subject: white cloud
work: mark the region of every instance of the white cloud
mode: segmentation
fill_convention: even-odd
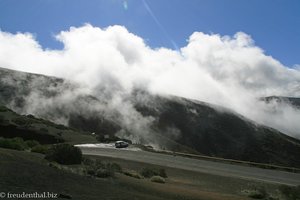
[[[153,49],[146,45],[142,38],[131,33],[125,28],[121,26],[112,26],[102,29],[88,24],[78,28],[72,27],[67,31],[63,31],[55,37],[64,44],[64,48],[60,50],[43,50],[31,33],[24,33],[12,34],[0,31],[0,67],[61,77],[86,85],[95,96],[100,89],[107,88],[111,91],[129,92],[135,87],[142,87],[156,93],[176,95],[208,102],[229,108],[253,120],[276,128],[292,135],[300,135],[300,111],[288,105],[281,106],[275,103],[271,106],[257,100],[260,97],[273,95],[290,96],[300,96],[300,71],[298,67],[288,68],[272,57],[264,54],[263,50],[256,46],[250,36],[241,32],[236,33],[233,37],[214,34],[205,34],[201,32],[196,32],[191,35],[186,46],[181,48],[179,52],[164,48]],[[272,112],[275,105],[280,112]]]

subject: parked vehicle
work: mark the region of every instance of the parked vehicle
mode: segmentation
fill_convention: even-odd
[[[115,143],[115,147],[118,148],[125,148],[129,146],[129,144],[127,142],[123,141],[116,141]]]

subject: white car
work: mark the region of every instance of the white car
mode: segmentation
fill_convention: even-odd
[[[115,147],[118,148],[125,148],[129,146],[129,144],[127,142],[123,141],[116,141],[115,143]]]

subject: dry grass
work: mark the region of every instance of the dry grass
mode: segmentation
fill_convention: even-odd
[[[249,189],[249,185],[263,185],[269,194],[278,189],[278,185],[265,184],[257,182],[234,178],[205,174],[165,167],[168,173],[168,178],[166,184],[157,184],[152,182],[148,179],[138,179],[127,176],[121,173],[116,173],[116,178],[104,179],[98,179],[89,177],[57,168],[48,166],[47,162],[43,159],[43,155],[28,152],[8,150],[0,148],[0,178],[0,188],[4,191],[18,192],[23,191],[50,191],[60,193],[66,193],[71,195],[73,199],[83,199],[87,200],[98,199],[121,199],[166,200],[180,200],[184,199],[195,200],[243,200],[249,199],[246,195],[242,194],[241,190]],[[136,172],[145,167],[156,168],[162,168],[158,166],[112,158],[96,157],[103,162],[117,163],[124,169],[131,170],[132,175],[134,170]]]

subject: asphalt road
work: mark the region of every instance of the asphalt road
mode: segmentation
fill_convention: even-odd
[[[243,166],[239,165],[222,163],[218,162],[203,160],[163,154],[143,151],[134,151],[122,149],[104,148],[84,147],[80,147],[84,155],[94,155],[110,157],[142,162],[147,163],[170,167],[187,170],[212,174],[217,175],[235,177],[267,182],[291,185],[300,185],[300,173],[293,173],[275,170],[264,169],[253,167]]]

